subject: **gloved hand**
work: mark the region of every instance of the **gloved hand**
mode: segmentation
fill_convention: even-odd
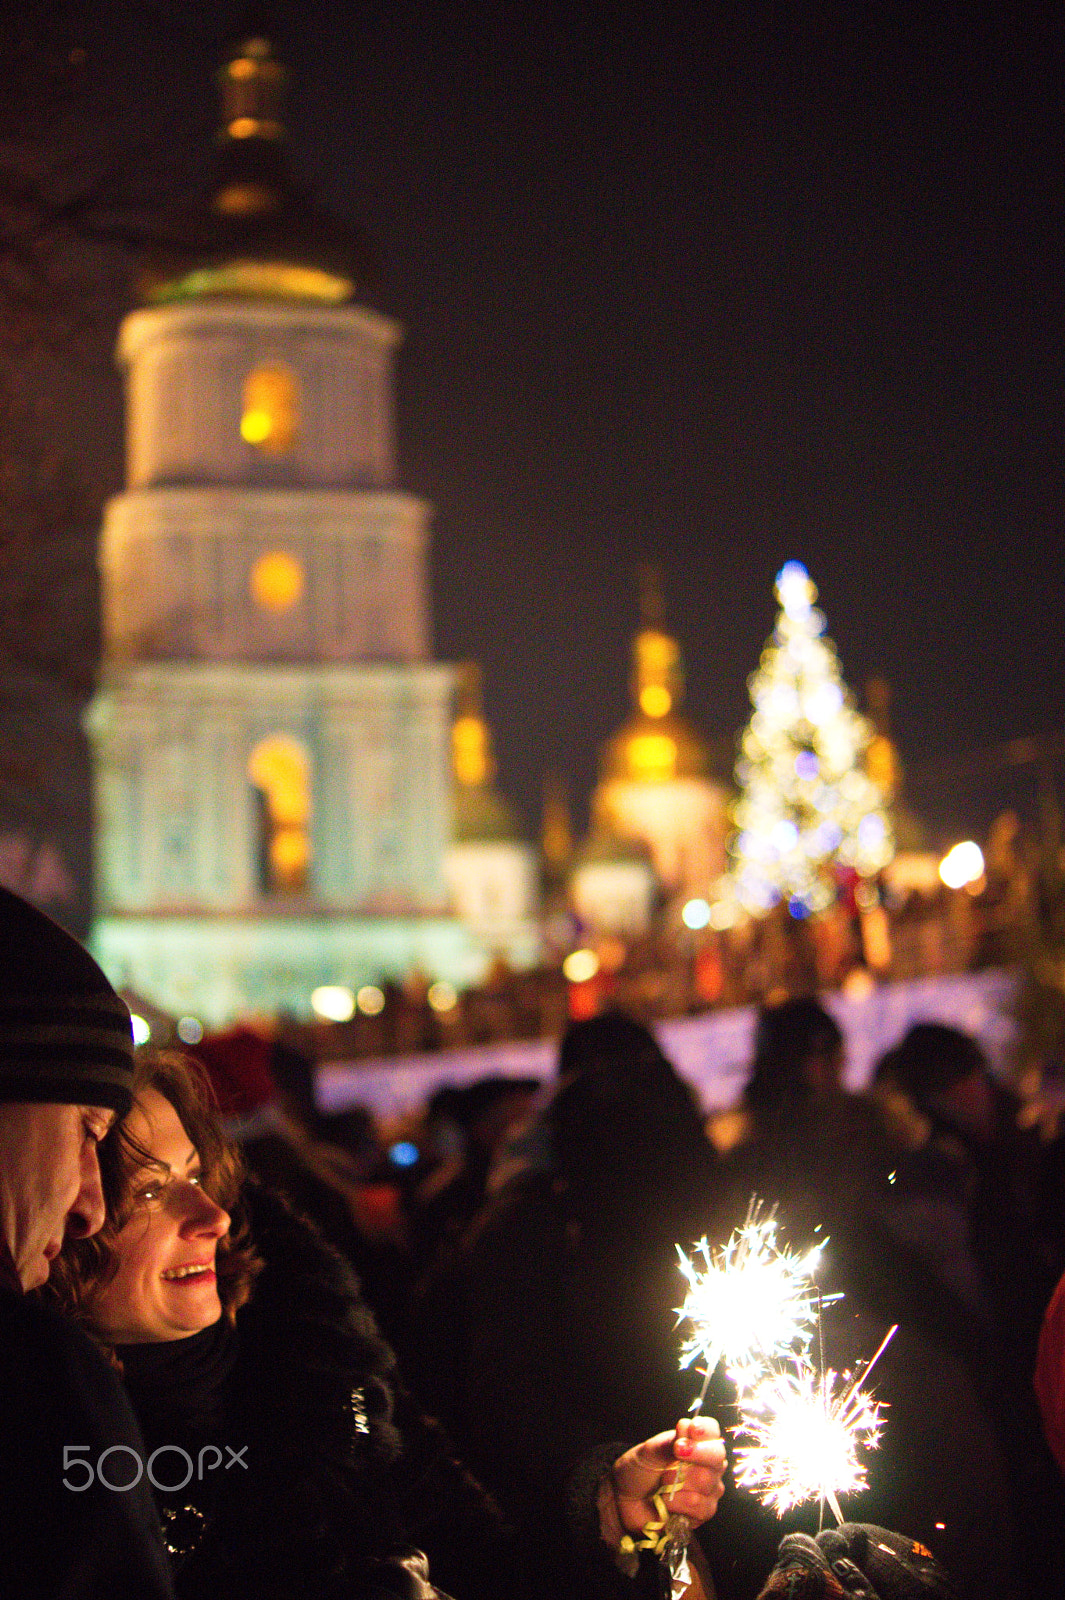
[[[884,1600],[959,1600],[950,1578],[924,1545],[899,1533],[873,1525],[844,1523],[841,1527],[824,1531],[815,1538],[799,1533],[787,1535],[780,1543],[776,1562],[759,1596],[760,1600],[786,1595],[788,1600]]]

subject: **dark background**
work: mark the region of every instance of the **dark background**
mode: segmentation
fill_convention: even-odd
[[[218,114],[212,74],[228,36],[265,20],[291,69],[292,160],[326,203],[364,228],[383,263],[380,304],[408,327],[397,370],[401,484],[434,502],[433,599],[437,655],[481,659],[503,786],[535,828],[545,767],[567,775],[580,821],[601,743],[624,718],[639,561],[661,562],[669,621],[686,653],[689,716],[709,735],[731,738],[749,715],[746,685],[774,616],[773,575],[792,556],[810,566],[850,684],[879,671],[894,687],[894,725],[916,806],[942,841],[982,827],[1009,800],[1031,813],[1037,766],[1000,747],[1034,733],[1060,779],[1063,715],[1062,77],[1065,29],[1061,8],[880,5],[619,6],[335,4],[247,6],[185,3],[6,6],[0,113],[7,246],[0,278],[0,420],[7,530],[0,558],[1,738],[7,748],[7,812],[63,836],[78,873],[85,867],[85,756],[75,728],[97,651],[93,554],[101,496],[120,485],[119,393],[109,354],[129,290],[125,223],[201,180]]]

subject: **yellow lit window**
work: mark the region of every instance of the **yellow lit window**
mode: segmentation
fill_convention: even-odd
[[[309,827],[311,812],[310,783],[310,762],[305,748],[291,736],[280,734],[263,739],[250,754],[247,775],[261,797],[261,827],[260,844],[261,874],[264,889],[281,892],[299,892],[306,887],[311,854]]]
[[[261,556],[253,565],[250,576],[250,588],[253,599],[260,608],[276,612],[288,611],[301,597],[304,585],[304,574],[302,564],[288,552],[272,551]]]
[[[642,630],[636,641],[641,666],[646,674],[659,676],[674,671],[678,661],[679,652],[675,639],[655,629],[648,628]]]
[[[299,399],[297,378],[287,367],[280,365],[264,365],[253,370],[245,379],[240,429],[243,440],[265,454],[278,456],[290,453],[297,437],[299,421]]]

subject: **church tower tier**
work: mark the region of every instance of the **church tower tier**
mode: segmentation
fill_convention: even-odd
[[[450,791],[439,775],[447,773],[451,676],[448,667],[275,668],[226,663],[216,665],[140,664],[111,676],[94,701],[91,717],[101,829],[96,898],[109,914],[146,911],[301,912],[309,908],[443,913],[446,899],[441,859],[451,834]]]
[[[278,485],[314,488],[386,488],[395,477],[392,359],[402,331],[395,322],[362,306],[327,307],[297,302],[270,303],[227,297],[142,309],[125,318],[118,349],[128,388],[127,481],[130,488],[197,483]]]
[[[114,497],[107,506],[100,549],[106,650],[109,661],[180,659],[350,663],[354,661],[419,663],[428,657],[426,546],[427,507],[422,501],[397,491],[336,492],[192,487],[133,491]]]

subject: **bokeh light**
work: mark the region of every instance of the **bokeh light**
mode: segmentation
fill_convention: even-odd
[[[984,872],[984,857],[980,848],[974,841],[968,840],[957,844],[948,852],[939,865],[939,875],[944,884],[949,888],[956,889],[964,887],[979,880]]]
[[[598,956],[591,949],[581,948],[570,953],[563,962],[562,971],[569,982],[578,983],[589,981],[598,973],[600,964]]]
[[[335,1022],[346,1022],[353,1016],[355,1009],[355,996],[349,987],[338,985],[324,985],[316,988],[311,995],[311,1006],[316,1015],[322,1019]]]

